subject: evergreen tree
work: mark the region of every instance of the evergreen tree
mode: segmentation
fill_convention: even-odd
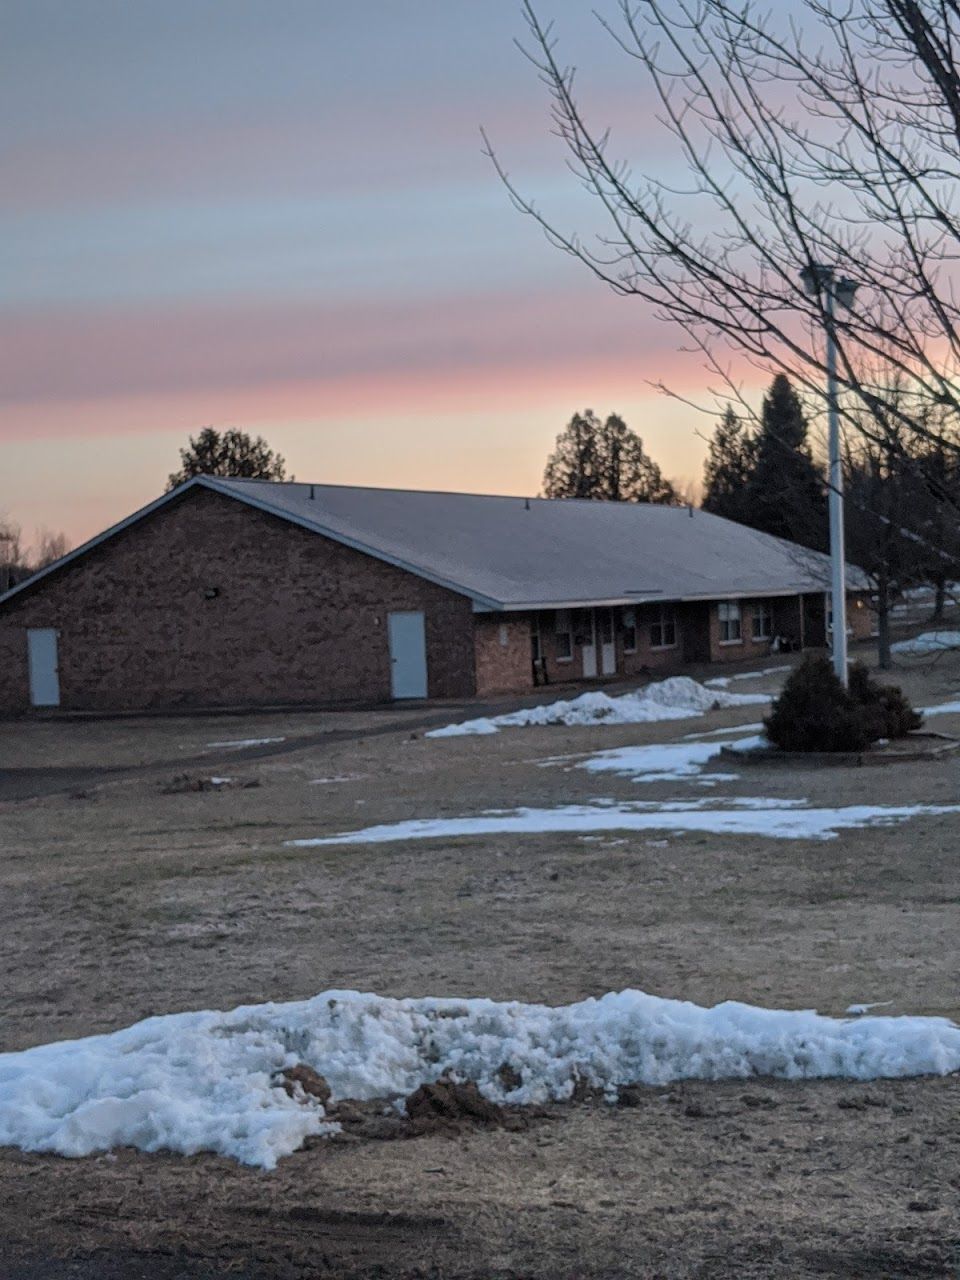
[[[760,427],[755,441],[753,465],[746,488],[747,503],[744,521],[756,529],[820,550],[825,550],[829,542],[826,498],[823,478],[812,457],[807,439],[807,424],[799,398],[785,374],[777,374],[763,402]]]
[[[171,489],[197,475],[276,480],[286,480],[285,460],[271,450],[262,436],[252,437],[247,433],[236,429],[219,432],[211,427],[205,427],[197,437],[190,438],[188,447],[180,450],[181,469],[169,476],[167,488]]]
[[[702,506],[704,510],[741,523],[747,523],[747,487],[751,477],[754,463],[754,437],[744,429],[744,424],[736,414],[732,406],[728,406],[714,432],[704,469],[704,492]]]
[[[576,412],[557,438],[555,449],[548,459],[543,478],[543,495],[553,498],[579,498],[671,504],[678,500],[672,485],[663,476],[658,466],[645,452],[641,438],[630,429],[619,415],[612,414],[603,422],[589,409],[582,414]]]

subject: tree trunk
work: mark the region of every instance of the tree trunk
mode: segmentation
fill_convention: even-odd
[[[941,574],[934,579],[935,593],[934,611],[931,617],[931,621],[940,621],[943,617],[945,608],[946,590],[946,579],[945,575]]]
[[[877,589],[878,651],[878,665],[881,670],[889,670],[892,665],[890,630],[890,605],[889,576],[885,567],[878,576]]]

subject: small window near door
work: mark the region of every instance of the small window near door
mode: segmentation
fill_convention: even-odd
[[[773,633],[773,611],[771,605],[767,602],[761,601],[755,603],[753,608],[752,625],[752,640],[759,641],[772,639]]]
[[[569,610],[557,610],[555,616],[555,645],[556,657],[558,661],[570,661],[573,656],[573,640]]]
[[[721,601],[718,605],[718,612],[720,644],[729,644],[741,642],[741,609],[738,601]]]
[[[661,649],[675,647],[677,642],[677,635],[675,613],[672,607],[666,606],[659,606],[650,628],[650,641],[652,649]]]
[[[632,607],[622,610],[621,619],[621,624],[624,653],[631,654],[637,652],[636,611]]]
[[[541,634],[539,618],[534,618],[531,623],[531,637],[532,659],[535,664],[540,664],[543,659],[543,655]]]

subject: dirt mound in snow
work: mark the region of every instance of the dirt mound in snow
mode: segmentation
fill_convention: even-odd
[[[474,1082],[458,1083],[442,1078],[435,1083],[423,1085],[407,1097],[405,1105],[412,1131],[417,1134],[457,1131],[465,1127],[499,1127],[514,1130],[526,1129],[529,1122],[528,1113],[504,1107],[483,1097]]]
[[[326,1108],[328,1104],[332,1091],[325,1078],[308,1065],[301,1063],[280,1072],[280,1084],[292,1098],[304,1095],[316,1098]]]

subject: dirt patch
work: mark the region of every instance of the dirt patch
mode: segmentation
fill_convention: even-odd
[[[297,1064],[280,1072],[280,1079],[282,1086],[289,1096],[297,1098],[306,1097],[315,1099],[326,1108],[331,1096],[331,1089],[325,1078],[317,1073],[314,1069],[305,1064]]]
[[[432,1133],[454,1133],[466,1127],[495,1127],[518,1131],[528,1127],[532,1113],[515,1108],[507,1108],[484,1098],[473,1081],[460,1083],[442,1078],[436,1082],[422,1085],[405,1100],[405,1108],[413,1133],[420,1135]]]

